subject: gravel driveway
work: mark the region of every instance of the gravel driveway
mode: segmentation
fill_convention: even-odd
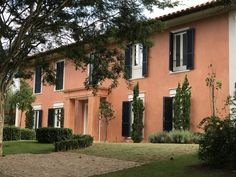
[[[29,154],[9,155],[0,158],[0,177],[11,177],[9,176],[18,177],[41,177],[39,176],[46,177],[83,177],[101,174],[133,167],[140,165],[135,162],[106,158],[91,156],[70,152],[59,152],[61,153],[39,154]]]

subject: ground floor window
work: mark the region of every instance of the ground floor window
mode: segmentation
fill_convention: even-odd
[[[42,110],[34,110],[34,121],[33,128],[35,129],[43,127],[42,126]]]
[[[64,126],[64,108],[51,108],[53,109],[49,109],[48,112],[48,127],[63,128]]]
[[[129,137],[131,136],[132,126],[134,119],[133,113],[132,111],[132,107],[133,95],[129,95],[128,97],[129,101],[124,101],[122,104],[122,136],[125,137]],[[144,95],[142,92],[139,96],[140,97],[144,104]],[[144,115],[143,117],[143,125],[144,123]],[[143,136],[144,134],[144,128],[143,130]]]

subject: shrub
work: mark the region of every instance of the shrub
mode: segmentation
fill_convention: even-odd
[[[55,149],[56,152],[61,151],[74,150],[72,149],[84,148],[92,145],[93,141],[93,137],[92,137],[89,135],[74,135],[73,134],[72,139],[65,140],[58,142],[57,141],[54,145]]]
[[[220,118],[212,116],[213,117],[205,118],[203,121],[204,125],[203,130],[204,128],[205,132],[200,140],[199,155],[200,159],[201,159],[207,162],[208,164],[219,168],[220,167],[228,166],[228,165],[235,168],[236,160],[236,119],[232,120],[229,118],[223,119],[225,120],[220,120]]]
[[[194,143],[195,139],[194,137],[194,133],[193,133],[189,131],[188,131],[174,130],[176,131],[171,131],[169,134],[171,141],[171,143],[175,143],[186,144]]]
[[[170,137],[168,133],[169,132],[164,132],[166,131],[158,133],[152,135],[149,137],[149,141],[153,143],[170,143],[171,141]]]
[[[37,137],[36,136],[35,130],[27,129],[20,129],[21,135],[21,140],[33,140]]]
[[[20,133],[20,128],[13,126],[5,126],[3,130],[3,141],[9,141],[16,140],[20,140],[21,132]]]
[[[196,134],[189,131],[174,130],[174,131],[169,132],[165,132],[155,133],[149,136],[149,142],[154,143],[179,143],[183,144],[198,143],[200,136],[199,134]]]
[[[72,137],[72,130],[67,128],[40,128],[36,130],[36,138],[39,143],[53,143],[69,139]]]

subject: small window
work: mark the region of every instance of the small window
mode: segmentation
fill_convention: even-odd
[[[63,113],[62,108],[58,108],[54,109],[54,127],[57,128],[61,128],[62,127],[61,124],[63,117]]]
[[[63,128],[64,126],[64,108],[52,108],[48,109],[48,127]]]
[[[129,79],[136,79],[146,77],[148,74],[148,48],[145,46],[141,44],[133,44],[135,45],[131,45],[126,49],[125,54],[125,63],[126,77]]]
[[[42,77],[41,79],[42,75],[42,68],[38,66],[38,67],[35,68],[35,77],[34,92],[36,94],[41,93],[41,84],[42,86],[41,81]]]
[[[94,53],[91,53],[90,56],[91,63],[89,64],[88,65],[88,84],[91,85],[95,85],[99,84],[98,79],[97,80],[96,74],[94,70],[94,64],[91,62],[96,59],[94,58],[98,55]]]
[[[183,31],[174,33],[170,33],[170,50],[169,67],[170,71],[176,72],[177,71],[181,71],[191,69],[193,69],[194,53],[194,29],[190,29]]]
[[[34,121],[33,128],[36,129],[41,128],[42,124],[42,110],[34,110]]]
[[[55,90],[63,90],[64,84],[64,61],[60,61],[56,63],[56,85]]]

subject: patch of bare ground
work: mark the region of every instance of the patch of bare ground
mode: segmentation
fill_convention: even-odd
[[[99,157],[81,154],[70,152],[59,152],[61,153],[39,154],[28,154],[10,155],[0,158],[0,177],[10,177],[8,176],[17,177],[37,177],[41,176],[46,177],[84,177],[102,174],[115,171],[133,167],[135,166],[139,166],[140,164],[136,162],[126,161],[108,158]]]

